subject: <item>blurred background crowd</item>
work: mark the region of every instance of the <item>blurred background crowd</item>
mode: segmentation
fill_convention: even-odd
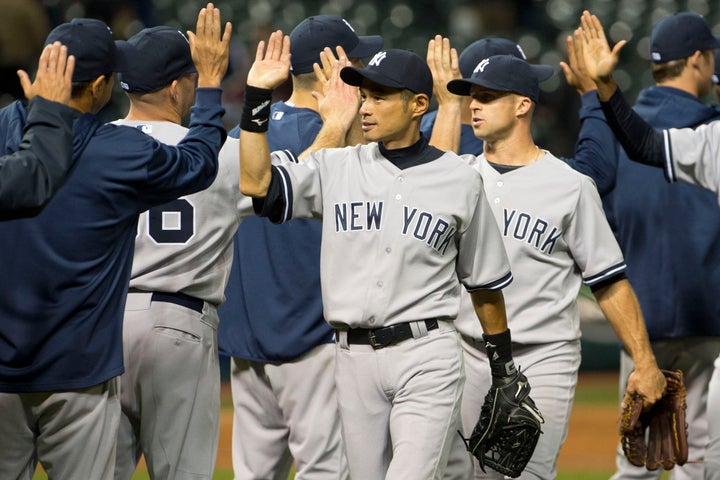
[[[514,40],[522,46],[530,62],[556,66],[557,74],[544,84],[535,122],[535,137],[539,144],[559,155],[571,155],[578,127],[577,112],[579,101],[575,92],[567,86],[558,65],[566,57],[565,38],[578,24],[581,12],[586,8],[599,16],[613,42],[623,39],[630,41],[623,51],[616,77],[632,104],[639,89],[653,84],[650,74],[648,47],[651,28],[661,17],[676,11],[691,11],[705,16],[716,35],[720,35],[720,2],[716,0],[300,0],[217,0],[216,5],[234,27],[231,65],[224,86],[227,127],[235,126],[239,118],[244,94],[244,80],[258,41],[278,27],[287,33],[305,17],[315,14],[334,14],[346,18],[360,35],[381,34],[384,38],[386,47],[409,48],[424,56],[428,40],[437,33],[448,36],[458,51],[480,37],[499,36]],[[110,25],[116,39],[125,39],[147,26],[163,24],[177,27],[182,31],[193,28],[197,12],[207,0],[0,0],[0,106],[8,103],[20,94],[15,69],[22,68],[32,70],[48,32],[56,25],[76,17],[100,18]],[[125,115],[127,103],[118,86],[113,100],[101,113],[104,120],[113,120]],[[281,98],[286,90],[280,89],[277,94]]]

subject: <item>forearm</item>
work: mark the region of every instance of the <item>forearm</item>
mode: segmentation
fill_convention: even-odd
[[[614,187],[618,158],[618,149],[615,137],[606,120],[597,97],[597,92],[594,90],[582,95],[581,99],[582,103],[579,115],[581,126],[575,148],[575,157],[570,159],[564,159],[576,170],[590,177],[594,180],[600,194],[604,195]]]
[[[637,114],[633,110],[624,98],[621,91],[617,89],[607,101],[603,101],[601,96],[601,105],[607,121],[613,132],[630,159],[645,164],[660,167],[664,166],[665,150],[662,133],[656,131]]]
[[[239,188],[243,194],[254,198],[262,198],[266,196],[271,179],[271,164],[270,151],[266,133],[269,117],[272,89],[248,87],[247,98],[244,106],[240,128],[239,142],[240,172]]]
[[[504,298],[502,290],[496,290],[482,289],[470,292],[470,294],[475,312],[481,324],[484,333],[490,335],[501,333],[508,329]]]
[[[18,151],[13,154],[0,158],[0,212],[23,209],[39,208],[46,204],[64,181],[73,161],[73,121],[80,112],[64,105],[36,97],[30,101],[28,108],[28,117],[24,135]]]
[[[626,350],[631,356],[635,364],[636,371],[650,368],[656,368],[656,364],[654,354],[651,348],[643,316],[636,296],[627,279],[623,279],[594,291],[600,307]]]
[[[347,134],[347,130],[344,126],[331,121],[326,121],[321,128],[312,144],[297,157],[301,160],[307,157],[312,152],[325,148],[334,148],[344,146]]]
[[[452,151],[456,153],[459,152],[461,133],[461,117],[462,103],[449,103],[447,104],[440,104],[438,108],[429,144],[441,150]]]

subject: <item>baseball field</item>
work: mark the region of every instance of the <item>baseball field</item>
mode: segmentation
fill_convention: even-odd
[[[614,470],[614,455],[616,443],[618,439],[617,430],[617,372],[589,372],[581,373],[571,420],[568,437],[562,449],[558,464],[559,469],[558,480],[593,480],[608,479]],[[232,404],[230,396],[229,383],[223,386],[223,393],[220,444],[214,480],[229,480],[233,478],[231,464],[231,449]],[[142,463],[132,480],[144,480],[149,478]],[[46,475],[39,469],[33,480],[47,479]],[[661,478],[670,478],[666,474]]]

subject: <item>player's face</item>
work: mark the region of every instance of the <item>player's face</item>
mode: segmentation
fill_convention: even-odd
[[[369,81],[364,80],[360,88],[361,102],[360,110],[362,131],[365,139],[369,142],[382,142],[386,148],[392,149],[406,147],[415,143],[419,138],[419,130],[413,127],[413,120],[415,116],[415,101],[412,95],[395,88],[381,86]]]
[[[514,93],[488,89],[480,86],[473,86],[470,92],[471,102],[470,100],[471,122],[475,136],[487,142],[494,142],[508,137],[516,123],[516,115],[519,96]]]

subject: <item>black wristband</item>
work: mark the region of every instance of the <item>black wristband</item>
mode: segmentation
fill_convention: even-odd
[[[492,335],[482,334],[491,368],[492,376],[501,378],[516,375],[516,368],[512,356],[512,350],[510,330],[509,329],[501,333]]]
[[[273,90],[254,87],[250,86],[246,86],[244,106],[240,122],[240,127],[242,130],[259,133],[265,133],[268,129],[268,123]]]

